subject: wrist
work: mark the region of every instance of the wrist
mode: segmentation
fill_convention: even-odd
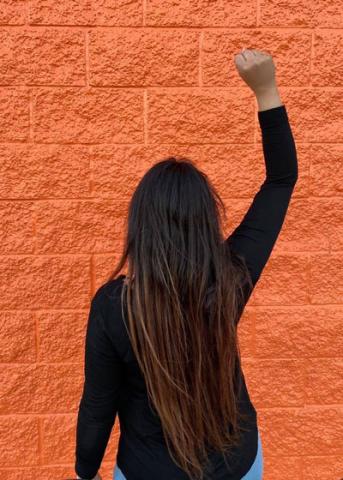
[[[282,105],[282,102],[277,86],[272,86],[272,87],[261,89],[256,92],[255,93],[259,111],[262,111],[277,107]]]

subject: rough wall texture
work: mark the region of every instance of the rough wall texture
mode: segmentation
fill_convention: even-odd
[[[0,475],[3,480],[64,478],[73,476],[76,413],[83,382],[83,342],[90,298],[112,269],[120,251],[127,204],[136,182],[150,165],[167,154],[189,155],[211,178],[228,206],[227,233],[239,222],[265,175],[255,98],[239,78],[232,57],[245,46],[271,52],[276,60],[278,85],[291,122],[298,152],[299,176],[283,230],[240,323],[241,348],[248,387],[258,413],[263,444],[266,480],[337,480],[343,476],[342,342],[343,282],[342,268],[343,124],[343,13],[341,1],[265,0],[250,1],[108,0],[0,0],[0,148],[1,274],[0,353],[2,386],[0,420]],[[101,468],[104,480],[111,479],[120,428],[117,422]]]

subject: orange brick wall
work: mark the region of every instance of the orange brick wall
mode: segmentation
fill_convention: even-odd
[[[337,480],[343,476],[342,353],[342,196],[343,22],[341,1],[250,1],[92,0],[0,0],[0,76],[1,314],[1,346],[0,475],[3,480],[36,479],[55,480],[73,476],[76,414],[83,381],[84,336],[90,298],[112,269],[120,254],[127,205],[136,183],[149,166],[168,154],[188,155],[208,174],[224,199],[228,210],[227,234],[240,221],[265,176],[256,100],[237,74],[232,57],[244,47],[266,50],[274,56],[280,93],[287,108],[298,150],[299,176],[283,230],[239,325],[246,382],[258,413],[263,446],[266,480]],[[101,469],[104,480],[111,480],[119,432],[117,421]]]

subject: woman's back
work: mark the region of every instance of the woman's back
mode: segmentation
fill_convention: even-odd
[[[149,402],[145,380],[134,353],[122,316],[121,293],[125,277],[121,275],[99,287],[92,301],[87,330],[85,366],[85,385],[80,404],[77,428],[76,471],[81,477],[91,478],[98,472],[117,412],[119,417],[121,433],[117,458],[117,463],[127,480],[180,480],[190,478],[172,459],[167,449],[160,419]],[[244,260],[250,274],[252,288],[245,289],[245,305],[248,300],[268,260],[281,229],[298,175],[296,150],[285,106],[280,105],[257,112],[262,133],[263,149],[266,167],[266,177],[242,221],[225,241],[233,255]],[[205,471],[205,480],[240,480],[248,472],[256,457],[258,444],[257,415],[248,395],[243,373],[240,366],[236,369],[237,377],[241,382],[238,399],[238,409],[247,415],[239,446],[233,448],[226,463],[219,453],[212,451],[210,461]]]
[[[103,319],[103,326],[110,341],[114,346],[118,355],[118,368],[121,372],[120,388],[116,402],[121,432],[117,456],[117,463],[127,479],[176,479],[185,480],[190,478],[173,462],[170,456],[164,439],[161,421],[156,411],[152,408],[148,395],[144,376],[135,357],[121,313],[121,300],[120,296],[125,276],[121,275],[116,279],[107,283],[100,288],[95,296],[97,308],[101,313]],[[232,450],[233,459],[228,459],[232,466],[231,479],[241,479],[244,474],[250,467],[256,455],[257,443],[257,422],[256,411],[251,402],[247,391],[243,371],[239,369],[242,382],[240,401],[241,410],[249,416],[250,421],[243,424],[250,429],[242,435],[242,443],[240,447]],[[229,472],[219,453],[215,453],[210,456],[212,463],[208,466],[205,480],[214,479],[227,479]]]

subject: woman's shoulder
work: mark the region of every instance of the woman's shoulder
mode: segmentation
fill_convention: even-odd
[[[115,278],[107,281],[101,284],[97,289],[93,297],[93,301],[99,304],[103,305],[109,302],[114,302],[120,298],[121,288],[125,280],[125,275],[120,275]]]

